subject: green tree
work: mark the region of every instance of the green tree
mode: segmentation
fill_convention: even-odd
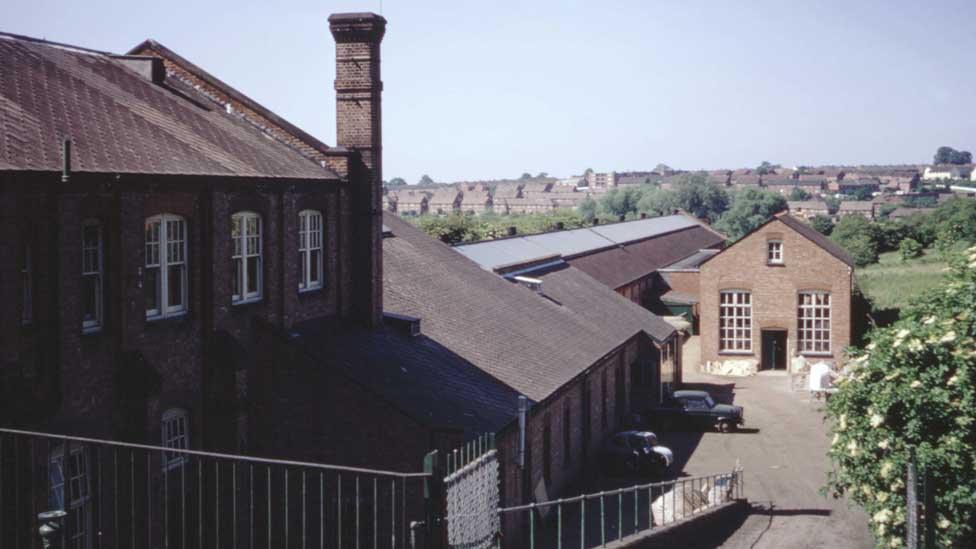
[[[857,215],[849,215],[841,218],[835,225],[830,238],[847,250],[852,256],[856,266],[860,267],[876,262],[881,244],[881,232],[878,226],[861,216]]]
[[[715,225],[717,229],[723,232],[732,240],[737,240],[752,230],[769,220],[777,213],[787,209],[786,199],[778,193],[752,188],[748,188],[733,194],[731,206],[721,217]]]
[[[862,201],[870,200],[873,198],[873,194],[869,187],[865,187],[856,187],[846,198],[851,200]]]
[[[520,177],[521,180],[528,180],[533,178],[533,177],[530,173],[526,172],[524,172]]]
[[[756,173],[760,175],[765,175],[774,173],[776,166],[771,163],[767,161],[763,161],[756,169]]]
[[[845,495],[867,512],[878,546],[900,547],[906,537],[906,476],[909,461],[914,461],[920,471],[929,473],[935,501],[936,547],[976,547],[976,404],[976,246],[952,260],[952,270],[944,284],[920,298],[902,312],[902,318],[891,327],[872,330],[868,335],[870,343],[862,350],[855,350],[826,408],[832,437],[828,454],[835,467],[828,474],[827,488],[837,497]]]
[[[639,212],[654,216],[670,215],[673,211],[679,207],[676,202],[674,191],[662,189],[657,186],[652,186],[644,191],[638,203],[637,208]]]
[[[829,236],[833,230],[834,224],[830,217],[822,215],[815,215],[810,221],[811,226],[817,231],[825,236]]]
[[[399,187],[407,185],[407,183],[404,179],[399,177],[396,177],[384,183],[384,186],[390,188]]]
[[[894,204],[882,204],[878,211],[878,216],[883,219],[887,219],[894,210],[898,209],[898,206]]]
[[[968,164],[972,163],[972,154],[968,151],[959,151],[947,146],[943,146],[938,148],[933,160],[934,164]]]
[[[420,178],[419,182],[418,180],[418,185],[424,186],[428,186],[436,184],[435,183],[435,182],[429,175],[425,174]]]
[[[577,209],[580,216],[587,221],[591,221],[596,217],[597,211],[597,202],[590,197],[586,197],[579,205]]]
[[[729,208],[729,195],[723,188],[708,181],[706,174],[702,173],[680,175],[674,183],[674,202],[677,207],[696,217],[714,222]]]
[[[904,261],[921,256],[923,251],[922,245],[916,240],[912,238],[904,238],[899,244],[899,250],[901,258]]]
[[[807,191],[800,187],[794,187],[789,196],[789,201],[805,201],[811,199],[811,195]]]
[[[622,215],[629,215],[637,212],[638,204],[643,192],[642,188],[630,186],[625,187],[617,187],[610,190],[601,198],[599,206],[600,213],[615,217]]]
[[[456,213],[446,216],[422,216],[417,219],[417,224],[419,228],[429,235],[449,244],[455,244],[481,240],[485,238],[485,229],[479,220],[474,217]]]
[[[836,214],[839,209],[841,199],[835,196],[829,196],[825,198],[825,200],[829,214],[832,215]]]

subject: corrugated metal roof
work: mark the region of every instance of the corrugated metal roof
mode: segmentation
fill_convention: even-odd
[[[672,215],[606,225],[509,238],[459,245],[456,250],[487,269],[526,262],[555,254],[569,257],[616,245],[620,245],[699,225],[696,221],[683,215]]]

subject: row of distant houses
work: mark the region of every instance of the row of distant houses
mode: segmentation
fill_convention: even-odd
[[[955,198],[972,198],[975,193],[962,191],[956,192],[941,192],[928,191],[903,194],[882,194],[875,197],[871,200],[857,201],[841,201],[835,213],[831,212],[825,200],[788,201],[788,209],[791,215],[808,220],[818,216],[827,217],[837,219],[850,215],[859,215],[871,220],[883,217],[892,218],[908,217],[914,214],[930,212],[937,205]],[[918,207],[918,201],[927,200],[931,202],[930,207]],[[883,215],[885,209],[890,210]]]
[[[550,178],[537,178],[532,180],[497,183],[463,183],[434,187],[389,189],[383,197],[383,211],[405,215],[443,215],[457,212],[477,214],[489,211],[505,214],[542,213],[575,208],[588,197],[607,190],[603,187],[578,187],[585,179],[557,180]]]

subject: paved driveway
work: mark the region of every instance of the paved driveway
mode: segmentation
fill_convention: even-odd
[[[821,407],[804,394],[789,391],[789,378],[783,375],[762,375],[746,378],[723,378],[693,372],[685,369],[686,388],[709,390],[717,400],[745,406],[746,429],[736,433],[659,433],[662,443],[673,448],[685,475],[703,475],[731,469],[737,458],[745,470],[745,492],[752,505],[752,513],[732,532],[715,532],[699,546],[758,549],[767,548],[870,548],[873,543],[867,524],[867,516],[859,510],[848,507],[845,501],[822,496],[817,492],[825,481],[825,472],[829,465],[826,455],[828,443]]]

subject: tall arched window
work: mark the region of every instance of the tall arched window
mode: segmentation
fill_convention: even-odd
[[[299,213],[299,290],[311,290],[321,288],[323,284],[323,220],[322,215],[319,211],[311,210],[304,210]]]
[[[146,219],[144,288],[146,303],[146,318],[162,318],[186,313],[187,308],[187,260],[186,245],[187,237],[186,222],[184,218],[170,214],[163,214]]]
[[[103,284],[103,251],[102,228],[98,220],[87,220],[82,225],[82,329],[86,332],[98,331],[102,327],[103,298],[102,294]]]
[[[262,296],[262,222],[260,214],[245,211],[233,214],[231,220],[231,233],[233,245],[233,253],[232,257],[234,272],[232,303],[242,303],[260,300]]]

